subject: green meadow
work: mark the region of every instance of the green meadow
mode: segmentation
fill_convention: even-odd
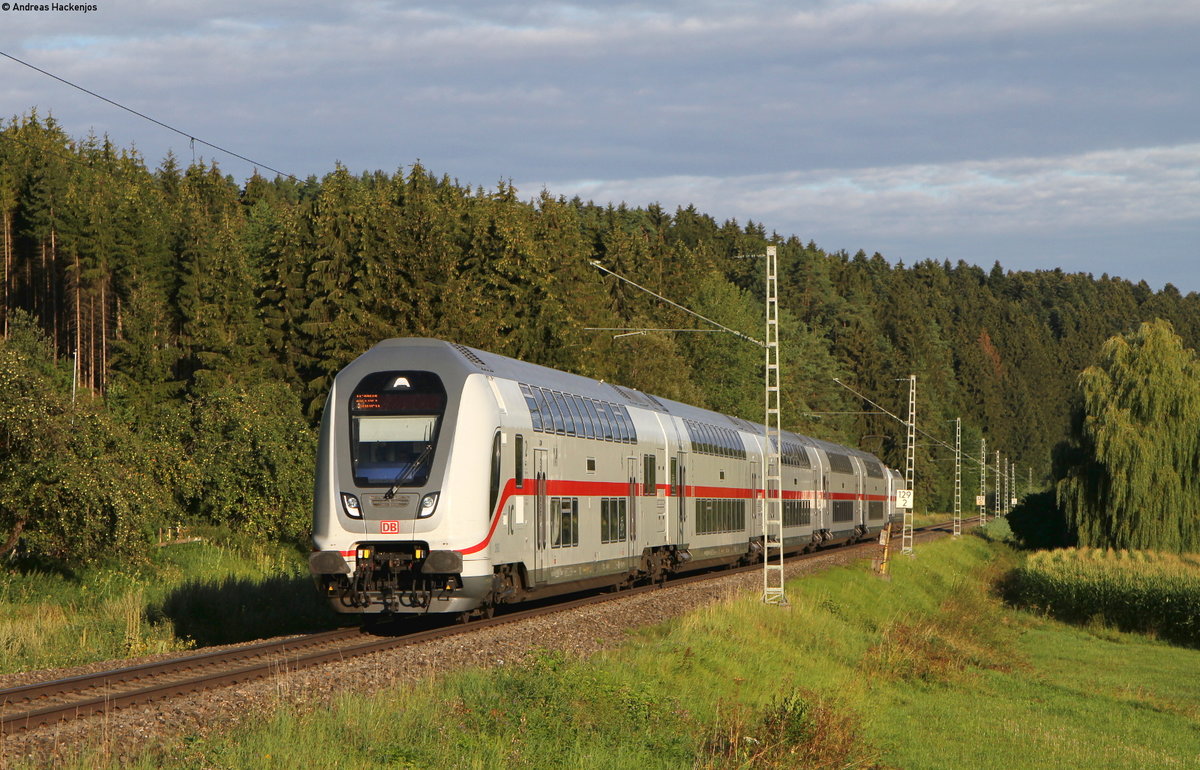
[[[330,709],[302,710],[283,704],[255,724],[217,735],[187,736],[147,751],[134,766],[488,768],[646,768],[811,767],[834,768],[1196,767],[1200,759],[1200,651],[1120,630],[1094,619],[1087,625],[1067,625],[1050,617],[1014,608],[1000,597],[999,585],[1025,558],[1002,541],[1004,521],[989,525],[992,537],[973,535],[918,546],[915,557],[897,557],[889,583],[876,578],[865,563],[809,575],[788,584],[789,608],[763,606],[755,594],[713,605],[667,623],[636,630],[621,647],[582,660],[546,649],[523,664],[488,670],[463,670],[399,690],[341,697]],[[82,747],[77,766],[113,765],[105,746]]]
[[[215,528],[194,528],[187,541],[152,548],[138,560],[92,564],[74,572],[28,564],[0,570],[0,673],[55,668],[327,628],[339,621],[316,594],[301,550],[285,545],[259,542]]]

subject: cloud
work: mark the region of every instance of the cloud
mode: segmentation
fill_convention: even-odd
[[[1107,227],[1200,221],[1200,143],[1176,146],[1103,151],[1072,155],[844,169],[828,169],[726,177],[683,175],[623,180],[543,180],[524,184],[525,189],[545,187],[557,194],[642,206],[655,201],[671,206],[692,204],[717,216],[751,219],[772,226],[776,221],[839,228],[858,228],[877,234],[902,237],[963,231],[989,235],[1101,225]]]
[[[0,48],[196,135],[300,176],[326,173],[338,158],[353,170],[396,169],[417,160],[472,185],[510,178],[532,180],[524,187],[634,202],[693,203],[719,217],[753,218],[785,233],[824,233],[853,248],[875,242],[919,249],[923,241],[1059,232],[1062,254],[1095,223],[1147,235],[1165,223],[1195,233],[1196,147],[1200,139],[1199,3],[1158,0],[620,0],[603,3],[496,0],[347,0],[343,2],[123,0],[88,14],[3,14]],[[95,129],[123,145],[136,143],[154,164],[169,148],[188,160],[187,141],[12,64],[0,60],[0,102],[14,112],[50,110],[76,136]],[[218,158],[236,177],[249,175],[250,166]]]

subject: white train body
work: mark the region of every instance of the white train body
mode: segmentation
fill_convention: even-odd
[[[661,579],[671,572],[713,564],[751,561],[761,554],[765,441],[760,425],[632,390],[446,342],[427,339],[393,339],[378,344],[337,374],[324,412],[318,456],[311,569],[337,611],[363,613],[489,612],[497,604],[591,587]],[[791,550],[871,536],[893,516],[897,476],[869,453],[785,432],[782,455],[785,548]]]

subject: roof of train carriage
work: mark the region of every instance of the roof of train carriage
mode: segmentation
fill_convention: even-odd
[[[678,417],[731,428],[746,433],[762,435],[765,429],[762,424],[645,393],[632,388],[597,380],[455,343],[429,338],[395,338],[381,341],[371,349],[401,347],[409,345],[427,348],[440,346],[456,352],[468,369],[506,379],[607,402],[665,413]],[[782,434],[785,440],[793,440],[811,447],[864,457],[880,462],[878,457],[862,450],[784,430]]]

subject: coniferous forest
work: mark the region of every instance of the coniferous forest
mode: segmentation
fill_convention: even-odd
[[[692,207],[613,206],[517,190],[503,180],[485,190],[416,165],[399,171],[356,174],[338,165],[320,180],[252,177],[241,185],[210,162],[150,161],[101,137],[68,137],[53,119],[32,113],[0,126],[0,244],[3,250],[0,361],[0,549],[66,560],[135,552],[165,523],[205,521],[280,539],[301,539],[308,525],[314,429],[333,373],[382,338],[401,336],[438,337],[762,421],[762,351],[732,335],[657,332],[623,337],[595,328],[696,328],[695,320],[596,270],[591,260],[729,327],[763,337],[763,264],[737,257],[779,247],[784,427],[856,446],[903,467],[904,428],[834,381],[836,377],[897,415],[905,415],[909,374],[918,377],[918,426],[932,437],[953,444],[953,419],[962,417],[964,452],[977,457],[980,437],[1017,464],[1020,487],[1049,488],[1055,447],[1071,435],[1081,371],[1098,360],[1105,339],[1136,331],[1144,320],[1165,319],[1189,349],[1200,343],[1200,296],[1109,277],[1054,271],[1020,272],[933,260],[893,265],[878,254],[830,252],[798,235],[773,233],[757,222],[719,222]],[[917,449],[917,508],[948,511],[953,487],[953,452],[925,437]],[[979,467],[964,464],[964,510],[972,510]]]

